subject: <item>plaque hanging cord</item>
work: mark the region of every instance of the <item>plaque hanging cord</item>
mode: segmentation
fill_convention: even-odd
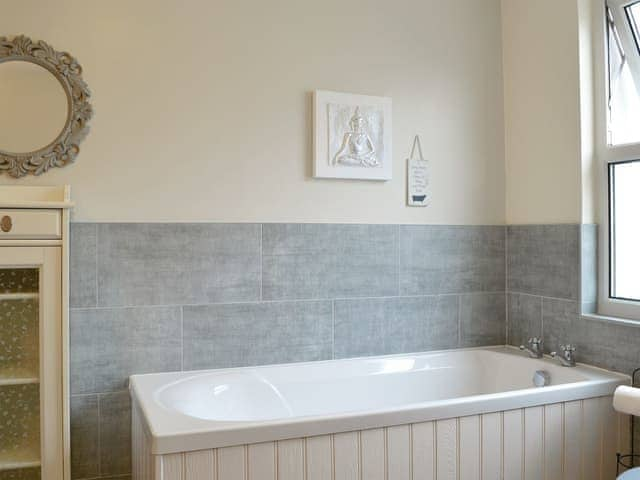
[[[419,135],[415,135],[414,140],[409,158],[413,160],[414,158],[416,148],[416,146],[419,154],[419,160],[422,161],[426,161],[423,156]]]

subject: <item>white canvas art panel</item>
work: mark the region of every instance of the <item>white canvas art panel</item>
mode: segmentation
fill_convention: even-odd
[[[317,90],[314,94],[314,178],[337,178],[371,180],[390,180],[392,176],[392,152],[391,99],[387,97],[378,97]]]

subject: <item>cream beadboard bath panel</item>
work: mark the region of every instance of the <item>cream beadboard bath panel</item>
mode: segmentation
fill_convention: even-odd
[[[152,455],[136,407],[133,412],[133,480],[414,480],[485,480],[494,479],[517,480],[606,480],[615,478],[616,451],[627,451],[629,440],[628,417],[612,410],[612,398],[608,396],[507,411],[375,429],[164,455]]]

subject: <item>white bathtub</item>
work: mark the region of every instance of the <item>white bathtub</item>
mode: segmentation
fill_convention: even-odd
[[[629,383],[629,377],[582,365],[570,369],[548,359],[534,360],[509,347],[498,347],[285,365],[131,376],[130,388],[133,406],[134,478],[179,479],[186,471],[201,472],[204,478],[279,478],[323,478],[321,472],[330,470],[337,479],[336,467],[359,478],[403,478],[424,471],[420,478],[474,478],[484,472],[484,478],[516,478],[527,468],[559,468],[564,473],[578,467],[582,479],[586,470],[610,475],[615,464],[615,452],[625,440],[620,424],[626,421],[611,410],[611,397],[616,386]],[[551,385],[536,389],[531,381],[536,370],[546,370],[551,376]]]

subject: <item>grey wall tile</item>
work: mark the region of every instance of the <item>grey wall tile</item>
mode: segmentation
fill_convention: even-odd
[[[442,296],[335,300],[335,357],[339,358],[421,351],[456,347],[458,342],[458,297],[453,295]]]
[[[260,296],[260,226],[249,224],[100,224],[98,228],[98,304],[104,306],[161,305],[246,301],[258,300]]]
[[[508,344],[518,346],[526,344],[527,340],[532,337],[542,338],[542,297],[525,294],[509,293],[507,297]]]
[[[577,348],[576,357],[578,361],[628,374],[640,365],[640,350],[638,346],[640,342],[640,325],[626,324],[601,320],[595,320],[582,317],[574,321],[574,335],[577,339],[574,342]]]
[[[505,345],[505,316],[506,310],[504,293],[479,293],[460,295],[460,327],[461,331],[460,342],[460,347],[470,347],[492,345]]]
[[[398,291],[398,226],[388,225],[297,224],[296,224],[264,224],[263,229],[263,298],[267,300],[296,299],[315,299],[396,295]]]
[[[131,409],[129,391],[123,391],[114,393],[99,395],[100,409],[100,471],[102,475],[112,475],[127,474],[131,472]]]
[[[181,366],[181,320],[180,309],[176,307],[137,307],[135,308],[103,309],[90,309],[72,310],[70,317],[70,381],[72,393],[86,393],[107,392],[126,388],[129,376],[133,374],[179,370]]]
[[[184,307],[184,370],[295,362],[330,359],[332,352],[332,305],[330,301],[299,301],[295,302],[275,302]]]
[[[508,291],[565,299],[578,300],[579,284],[579,225],[522,225],[507,227],[507,267]]]
[[[70,307],[91,307],[97,305],[97,274],[96,270],[97,240],[97,224],[81,223],[70,223],[70,232],[69,278],[70,282],[69,288],[70,296]]]
[[[581,268],[580,272],[581,280],[581,300],[583,307],[589,311],[595,311],[595,305],[597,301],[598,275],[598,250],[597,225],[593,224],[581,225],[581,242],[580,246],[581,256]]]
[[[400,295],[423,295],[449,293],[462,293],[488,291],[493,292],[505,291],[505,242],[504,227],[496,226],[446,226],[413,225],[400,227]]]
[[[582,333],[578,324],[579,312],[578,302],[571,300],[567,300],[543,298],[542,302],[543,332],[544,347],[545,351],[558,351],[561,344],[577,344]]]
[[[72,396],[70,400],[71,458],[71,479],[77,479],[97,477],[99,473],[99,418],[98,399],[97,395],[84,395],[82,396]]]

